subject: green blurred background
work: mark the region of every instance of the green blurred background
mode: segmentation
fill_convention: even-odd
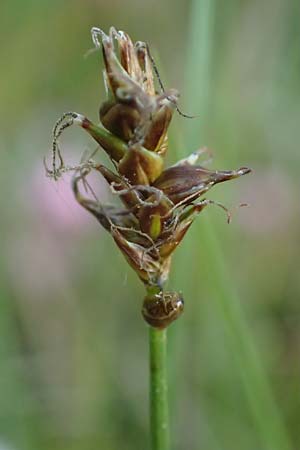
[[[169,287],[183,291],[186,302],[185,315],[169,329],[169,361],[172,450],[291,450],[300,448],[300,354],[299,191],[300,65],[300,5],[298,0],[163,0],[102,0],[72,1],[2,0],[0,7],[1,55],[0,96],[1,189],[0,318],[0,450],[116,450],[149,449],[148,426],[148,403],[147,328],[140,316],[143,287],[114,245],[110,236],[100,229],[99,224],[73,201],[68,175],[57,183],[45,177],[41,158],[50,154],[52,126],[62,112],[75,110],[97,121],[99,105],[105,96],[101,73],[101,53],[95,52],[85,59],[85,52],[91,48],[90,28],[97,25],[107,31],[111,24],[127,31],[133,39],[147,41],[153,50],[165,85],[181,90],[181,110],[200,116],[190,121],[177,115],[171,127],[169,163],[206,144],[214,153],[213,168],[230,169],[248,165],[254,169],[253,175],[217,187],[208,196],[233,207],[241,202],[249,202],[251,207],[237,210],[229,227],[223,213],[213,206],[199,217],[175,255]],[[66,132],[62,140],[62,148],[69,161],[78,161],[85,149],[94,150],[94,144],[82,130],[75,128]],[[97,192],[105,202],[110,195],[103,181],[96,180]]]

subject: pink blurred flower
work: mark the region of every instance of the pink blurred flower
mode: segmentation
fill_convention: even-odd
[[[87,227],[94,228],[94,223],[88,215],[82,214],[82,211],[75,199],[71,186],[71,181],[72,175],[66,173],[63,178],[56,181],[46,177],[43,167],[39,164],[33,169],[33,173],[30,178],[32,180],[29,186],[29,194],[32,199],[31,204],[34,209],[38,219],[42,221],[52,229],[64,233],[81,231]],[[91,177],[90,184],[96,186],[95,190],[101,201],[106,201],[108,196],[108,190],[106,182],[98,176]]]

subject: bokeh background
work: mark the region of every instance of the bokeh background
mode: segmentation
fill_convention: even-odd
[[[236,210],[230,227],[222,210],[212,207],[201,214],[175,255],[169,287],[183,291],[186,302],[185,314],[169,331],[170,406],[173,450],[291,450],[300,448],[300,348],[299,197],[300,55],[299,2],[295,0],[138,0],[88,0],[84,1],[4,0],[0,4],[1,56],[0,86],[1,200],[0,241],[0,450],[116,450],[149,449],[148,426],[148,403],[147,328],[140,316],[144,288],[97,221],[74,203],[68,175],[57,183],[45,177],[42,158],[50,155],[52,126],[63,111],[75,110],[97,121],[99,106],[105,95],[101,74],[102,64],[100,52],[83,57],[91,47],[90,28],[97,25],[106,30],[112,25],[125,30],[136,40],[144,40],[150,44],[165,85],[181,90],[181,110],[199,117],[189,120],[177,115],[171,127],[169,163],[206,144],[214,153],[213,168],[228,169],[251,166],[254,174],[215,188],[208,196],[233,208],[241,202],[249,202],[252,206]],[[94,150],[94,144],[82,130],[74,128],[67,131],[61,142],[67,160],[77,162],[84,152]],[[97,178],[95,185],[99,196],[106,202],[110,195],[103,181]]]

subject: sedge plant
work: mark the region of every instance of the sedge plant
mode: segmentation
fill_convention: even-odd
[[[100,124],[95,124],[84,115],[74,112],[66,112],[56,123],[53,134],[52,168],[46,168],[48,175],[56,179],[66,171],[73,170],[72,188],[77,202],[97,219],[101,225],[112,237],[117,246],[145,286],[145,297],[142,303],[142,316],[149,327],[150,405],[150,428],[152,450],[169,450],[168,389],[166,363],[167,329],[183,312],[184,304],[182,293],[164,290],[170,269],[172,254],[197,216],[209,205],[215,204],[225,210],[230,221],[230,213],[222,204],[202,197],[214,185],[249,173],[250,169],[243,167],[237,170],[209,170],[198,163],[199,157],[205,153],[205,149],[198,150],[169,167],[165,168],[164,161],[168,148],[168,130],[174,111],[178,110],[179,91],[172,89],[165,90],[159,78],[156,67],[147,44],[139,41],[134,43],[127,34],[112,27],[107,34],[98,28],[92,28],[92,37],[95,47],[102,50],[104,65],[104,81],[108,98],[101,104],[99,114]],[[108,155],[112,163],[112,169],[90,158],[76,166],[65,165],[59,146],[59,139],[63,131],[75,123],[87,132]],[[89,176],[92,171],[105,179],[114,195],[120,200],[122,206],[105,205],[96,196],[89,183]]]

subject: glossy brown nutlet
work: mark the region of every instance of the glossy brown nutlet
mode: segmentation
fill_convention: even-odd
[[[142,314],[146,322],[151,326],[155,328],[162,329],[166,328],[168,326],[182,314],[184,307],[184,301],[182,295],[176,292],[161,292],[160,293],[146,296],[143,303]]]

